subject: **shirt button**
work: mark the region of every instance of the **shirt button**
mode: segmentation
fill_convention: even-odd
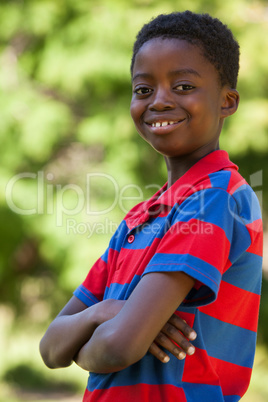
[[[134,235],[130,235],[128,238],[128,243],[130,243],[130,244],[134,242],[135,236]]]

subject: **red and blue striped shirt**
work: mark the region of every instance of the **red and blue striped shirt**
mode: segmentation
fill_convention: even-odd
[[[82,285],[77,288],[73,294],[88,306],[109,298],[126,300],[140,280],[146,273],[183,271],[195,279],[195,286],[175,312],[194,328],[198,335],[193,343],[196,349],[195,354],[180,361],[170,354],[171,361],[164,365],[148,352],[140,361],[121,371],[108,374],[90,374],[83,401],[152,402],[169,402],[173,401],[188,402],[236,402],[243,396],[249,385],[255,353],[262,271],[262,225],[260,207],[255,193],[238,172],[238,168],[230,161],[226,152],[218,150],[211,153],[200,160],[168,189],[167,184],[150,199],[135,206],[126,216],[113,236],[105,253],[92,267]]]

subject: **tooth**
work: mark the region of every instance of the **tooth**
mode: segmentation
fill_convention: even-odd
[[[151,124],[153,128],[154,127],[165,127],[169,125],[172,125],[178,123],[178,121],[167,121],[163,122],[155,122]]]

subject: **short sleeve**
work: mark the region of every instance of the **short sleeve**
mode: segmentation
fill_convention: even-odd
[[[196,279],[195,285],[182,304],[183,307],[203,306],[216,300],[223,273],[234,263],[230,259],[230,255],[238,258],[249,246],[251,242],[250,236],[246,226],[240,216],[239,207],[235,198],[226,191],[222,189],[209,188],[195,193],[179,205],[177,205],[169,228],[163,237],[153,257],[145,269],[144,274],[155,272],[170,272],[181,271]]]
[[[89,307],[90,306],[99,302],[103,300],[105,292],[107,285],[108,278],[110,270],[116,265],[116,260],[122,244],[122,239],[124,239],[127,229],[126,223],[123,221],[118,227],[116,231],[110,240],[109,245],[105,252],[95,263],[89,271],[85,279],[81,285],[75,290],[73,294],[85,304]]]
[[[75,290],[73,294],[85,304],[89,307],[90,306],[97,303],[103,299],[104,292],[106,287],[107,275],[107,264],[105,261],[105,253],[102,257],[97,260],[88,273],[83,283]]]

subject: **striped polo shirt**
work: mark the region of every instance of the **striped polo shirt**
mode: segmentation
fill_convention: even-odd
[[[74,295],[88,306],[108,298],[126,300],[144,275],[153,272],[167,272],[182,271],[195,279],[195,285],[176,311],[199,334],[193,343],[196,349],[195,354],[180,361],[171,354],[169,363],[164,364],[148,353],[138,362],[119,372],[104,374],[90,373],[83,401],[153,402],[236,402],[243,396],[249,385],[255,353],[262,271],[262,225],[260,207],[255,193],[238,172],[237,166],[232,163],[225,151],[217,150],[202,158],[169,188],[165,185],[152,198],[137,205],[128,213],[113,236],[105,253],[91,268],[84,282],[75,290]]]

